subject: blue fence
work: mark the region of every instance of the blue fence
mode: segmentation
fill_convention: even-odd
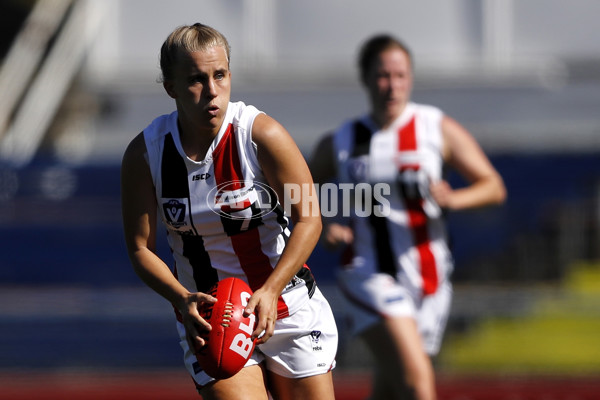
[[[183,368],[170,306],[143,285],[133,271],[127,259],[121,228],[119,193],[119,168],[115,166],[66,168],[41,162],[19,171],[0,171],[0,285],[0,369],[107,368]],[[501,155],[491,159],[505,179],[509,194],[507,203],[501,207],[480,211],[456,213],[449,216],[449,229],[457,264],[455,280],[505,276],[508,270],[519,276],[517,269],[532,269],[531,265],[523,265],[514,251],[515,242],[521,243],[528,238],[538,238],[548,234],[548,220],[558,208],[589,203],[590,199],[597,199],[600,166],[597,155]],[[338,256],[317,247],[309,263],[319,283],[331,288]],[[164,240],[160,240],[159,252],[168,258],[168,250]],[[540,253],[553,255],[554,248],[542,247]],[[457,176],[449,176],[454,185],[461,184]]]
[[[39,285],[71,284],[96,285],[138,285],[139,281],[131,269],[126,254],[121,230],[119,166],[89,166],[69,168],[39,163],[18,171],[3,171],[4,200],[0,201],[0,239],[2,250],[0,261],[0,284]],[[506,256],[515,237],[543,235],[554,210],[562,205],[587,204],[597,196],[600,178],[600,162],[597,154],[549,155],[495,155],[491,160],[505,179],[509,195],[505,205],[489,209],[450,214],[448,218],[453,251],[457,264],[456,272],[458,279],[468,278],[474,265],[481,260]],[[332,279],[337,256],[317,247],[310,260],[310,265],[319,279],[326,280]],[[159,251],[163,254],[169,254],[164,241],[160,240]],[[450,175],[452,185],[461,185],[458,176]],[[18,180],[18,187],[12,186],[5,183]]]

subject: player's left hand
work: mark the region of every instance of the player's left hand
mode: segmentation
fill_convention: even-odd
[[[277,302],[280,293],[272,293],[263,287],[255,291],[248,301],[248,303],[243,314],[246,317],[255,312],[258,320],[255,329],[252,334],[252,339],[258,339],[257,344],[265,343],[273,334],[276,320],[277,318]]]
[[[199,311],[200,305],[204,303],[214,303],[218,300],[209,294],[199,292],[195,293],[189,293],[185,299],[183,304],[178,309],[182,317],[182,322],[185,328],[187,341],[189,346],[193,351],[197,351],[205,345],[206,343],[201,334],[203,331],[207,332],[212,329],[211,325],[200,316]]]

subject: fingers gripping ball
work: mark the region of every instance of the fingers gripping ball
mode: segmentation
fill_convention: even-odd
[[[252,354],[256,342],[250,338],[256,324],[255,314],[252,314],[248,317],[243,317],[243,312],[252,293],[251,289],[243,280],[231,277],[219,281],[208,293],[217,298],[217,302],[212,304],[203,304],[199,311],[201,316],[212,326],[212,330],[203,334],[206,344],[196,352],[196,357],[200,365],[207,374],[216,379],[225,379],[231,377],[241,370]]]

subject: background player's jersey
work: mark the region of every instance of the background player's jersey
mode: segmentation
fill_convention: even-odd
[[[268,186],[256,156],[256,145],[252,142],[251,131],[253,121],[260,111],[241,102],[229,103],[224,121],[203,161],[194,161],[185,155],[181,144],[176,112],[156,118],[144,131],[149,164],[156,191],[159,215],[167,228],[169,244],[175,261],[174,272],[181,283],[190,291],[206,292],[217,281],[229,276],[241,277],[254,290],[261,287],[278,261],[289,237],[288,220],[275,194]],[[308,268],[304,265],[284,290],[279,300],[278,318],[293,314],[314,292],[314,279]]]
[[[367,183],[372,193],[362,192],[363,197],[373,195],[370,199],[363,198],[360,208],[355,204],[351,218],[356,237],[347,260],[349,267],[361,268],[365,273],[386,272],[413,288],[427,295],[435,292],[441,282],[447,278],[452,268],[451,256],[446,243],[446,231],[441,209],[429,195],[429,183],[442,179],[442,136],[441,127],[442,113],[438,108],[409,102],[401,115],[386,130],[380,130],[368,116],[346,123],[335,132],[334,145],[340,182]],[[376,191],[374,185],[385,183],[386,192]],[[365,206],[374,207],[366,211]]]

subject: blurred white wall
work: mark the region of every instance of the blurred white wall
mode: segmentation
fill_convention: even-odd
[[[178,25],[202,22],[217,28],[227,36],[231,44],[234,81],[232,100],[244,100],[271,114],[287,127],[303,151],[309,152],[321,133],[336,127],[343,120],[364,112],[368,106],[357,79],[356,58],[359,45],[372,34],[388,32],[405,40],[413,52],[416,69],[415,100],[436,105],[465,125],[487,150],[502,151],[583,151],[600,150],[600,117],[597,112],[600,96],[600,28],[595,20],[600,13],[600,0],[464,0],[301,0],[76,0],[92,3],[86,22],[88,27],[102,15],[97,35],[88,50],[78,84],[91,106],[79,100],[70,101],[89,112],[80,118],[69,118],[70,123],[54,142],[57,154],[65,152],[67,160],[101,160],[118,161],[128,141],[158,115],[172,110],[174,105],[157,82],[159,75],[159,49],[168,34]],[[574,74],[583,72],[590,80],[578,81]]]
[[[310,80],[339,82],[356,77],[354,63],[358,45],[369,35],[380,32],[390,32],[404,39],[413,49],[421,77],[477,78],[528,77],[559,79],[565,73],[563,62],[569,59],[597,58],[600,51],[600,29],[596,23],[600,10],[600,2],[593,0],[439,0],[373,0],[367,1],[321,0],[227,0],[223,1],[195,0],[95,0],[104,2],[109,9],[107,18],[89,62],[90,75],[97,81],[125,80],[134,83],[158,76],[158,52],[161,44],[171,30],[178,25],[202,22],[221,30],[229,39],[233,50],[232,66],[238,74],[238,82],[251,78],[255,81],[275,76],[302,81]]]

